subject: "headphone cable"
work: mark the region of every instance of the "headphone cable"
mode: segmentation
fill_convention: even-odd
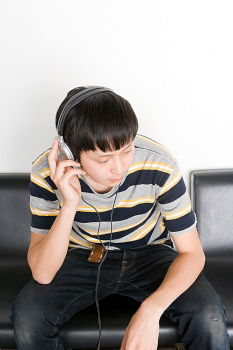
[[[96,350],[100,350],[101,340],[101,336],[102,330],[100,314],[98,299],[98,289],[99,283],[100,269],[102,265],[106,258],[112,238],[112,225],[113,211],[117,195],[119,188],[120,185],[119,185],[117,190],[111,212],[111,235],[109,243],[105,252],[104,256],[99,265],[98,268],[97,276],[95,294],[95,299],[98,317],[99,336]],[[104,248],[106,248],[99,237],[100,222],[100,220],[101,222],[99,213],[94,206],[93,206],[89,203],[86,202],[82,196],[83,201],[87,204],[94,208],[98,215],[99,220],[99,224],[97,234],[99,240]]]

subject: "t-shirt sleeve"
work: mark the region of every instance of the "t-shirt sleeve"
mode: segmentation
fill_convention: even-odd
[[[45,179],[34,165],[32,169],[30,176],[30,182],[29,186],[30,194],[30,200],[31,222],[31,232],[41,233],[44,234],[48,233],[59,212],[60,204],[55,192],[53,188],[47,183]]]
[[[176,159],[175,158],[172,168],[171,172],[167,178],[164,184],[161,188],[157,197],[158,208],[160,209],[162,215],[164,220],[164,224],[167,228],[170,234],[180,234],[190,230],[196,227],[197,221],[196,215],[192,208],[189,194],[187,191],[186,186],[181,173]]]

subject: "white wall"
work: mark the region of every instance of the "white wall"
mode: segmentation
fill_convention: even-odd
[[[189,171],[195,169],[220,168],[232,168],[233,132],[233,48],[232,44],[233,24],[232,18],[233,8],[233,1],[199,0],[195,1],[179,0],[158,1],[108,0],[39,0],[9,0],[0,2],[1,70],[1,155],[0,172],[31,172],[31,163],[35,157],[50,147],[56,133],[54,119],[57,108],[68,91],[74,87],[84,85],[102,85],[110,88],[129,100],[138,117],[140,125],[139,133],[152,137],[170,149],[178,160],[186,183],[189,188]]]

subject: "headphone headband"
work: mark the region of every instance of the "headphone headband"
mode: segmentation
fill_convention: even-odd
[[[65,119],[70,110],[77,104],[90,96],[106,91],[110,91],[112,92],[114,91],[109,88],[108,88],[97,86],[90,86],[80,92],[77,93],[70,98],[66,103],[62,110],[59,118],[57,127],[58,135],[63,136],[63,130]]]

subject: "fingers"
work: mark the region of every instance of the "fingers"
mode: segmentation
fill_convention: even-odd
[[[50,169],[50,173],[51,179],[55,174],[57,165],[58,157],[58,141],[55,137],[50,153],[49,151],[48,160],[48,161]]]
[[[59,164],[58,162],[55,176],[58,178],[59,178],[64,174],[65,170],[65,168],[70,167],[72,169],[71,167],[74,166],[78,172],[82,174],[82,173],[85,174],[85,171],[81,169],[81,167],[80,163],[77,162],[72,160],[62,160],[64,161],[59,161]]]
[[[71,177],[75,174],[77,175],[78,173],[82,174],[86,174],[86,172],[81,168],[81,164],[73,160],[58,160],[58,149],[59,147],[58,140],[55,138],[50,152],[48,156],[48,161],[50,169],[50,176],[52,180],[56,183],[59,182],[63,175],[67,173],[70,173],[70,169],[76,168],[75,169],[79,171],[73,172],[72,173]]]
[[[64,174],[60,179],[59,177],[58,184],[61,188],[62,187],[68,184],[69,186],[70,180],[73,176],[75,176],[80,173],[80,170],[76,168],[74,169],[72,168]]]

